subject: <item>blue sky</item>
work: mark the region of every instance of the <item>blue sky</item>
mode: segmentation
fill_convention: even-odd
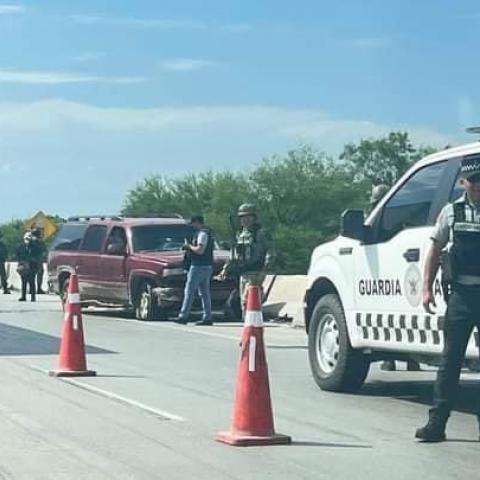
[[[116,212],[121,208],[126,191],[148,174],[178,175],[209,169],[249,169],[264,157],[307,142],[328,153],[337,154],[346,142],[387,133],[390,129],[407,129],[416,142],[438,146],[470,140],[462,131],[467,126],[479,123],[479,52],[480,4],[472,0],[344,0],[340,2],[315,1],[141,0],[24,1],[0,2],[0,175],[1,186],[0,221],[29,216],[38,209],[61,214]]]

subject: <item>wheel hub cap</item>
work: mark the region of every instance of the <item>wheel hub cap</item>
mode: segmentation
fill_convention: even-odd
[[[317,359],[322,370],[326,373],[331,373],[335,368],[338,362],[339,346],[339,335],[338,326],[334,316],[330,314],[326,314],[321,323],[321,328],[318,329],[317,336]]]

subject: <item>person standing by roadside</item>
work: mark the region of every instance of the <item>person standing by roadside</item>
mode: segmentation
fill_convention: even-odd
[[[433,286],[442,258],[442,274],[449,289],[443,334],[444,338],[444,348],[440,365],[437,374],[434,392],[434,405],[429,412],[429,419],[426,425],[416,430],[415,437],[426,442],[438,442],[446,440],[445,429],[457,393],[460,374],[468,342],[474,327],[480,328],[480,155],[471,155],[463,158],[461,164],[461,184],[465,191],[464,195],[456,201],[445,206],[438,217],[432,236],[432,240],[427,256],[424,273],[423,306],[428,314],[433,314],[431,306],[436,307]],[[477,402],[477,419],[480,424],[480,402]],[[447,255],[443,252],[447,247]]]
[[[239,274],[240,278],[239,287],[242,310],[245,311],[247,291],[249,286],[262,286],[266,276],[266,273],[272,265],[274,257],[272,242],[268,232],[262,227],[258,221],[257,208],[252,204],[245,203],[240,206],[237,213],[241,224],[241,228],[236,237],[236,243],[234,248],[232,257],[226,264],[219,277],[224,278],[234,274]]]
[[[47,293],[43,289],[44,267],[44,263],[46,260],[46,248],[41,229],[37,227],[32,230],[32,241],[37,242],[40,257],[40,261],[38,265],[38,268],[35,279],[36,281],[37,294],[43,294]]]
[[[34,240],[31,232],[26,232],[23,241],[17,248],[16,254],[18,265],[17,270],[21,278],[22,287],[21,288],[21,296],[19,301],[23,302],[26,301],[27,287],[28,286],[32,302],[36,302],[36,290],[35,279],[39,264],[41,261],[41,251],[37,241]]]
[[[211,285],[211,280],[213,273],[213,269],[214,257],[213,253],[215,244],[213,234],[210,228],[206,226],[202,215],[193,215],[190,222],[195,232],[192,243],[186,243],[183,247],[189,257],[189,264],[183,302],[179,315],[175,320],[176,323],[184,324],[188,323],[188,319],[197,290],[201,298],[203,310],[202,320],[195,323],[195,325],[212,325]]]
[[[7,260],[8,254],[7,248],[5,244],[2,240],[2,234],[0,231],[0,281],[2,290],[4,294],[11,294],[8,285],[8,280],[6,271],[5,264]]]

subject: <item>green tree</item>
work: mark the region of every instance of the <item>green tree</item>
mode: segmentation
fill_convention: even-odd
[[[424,156],[434,151],[433,147],[414,146],[410,140],[407,132],[391,132],[386,137],[375,139],[362,139],[358,145],[354,144],[349,144],[345,146],[340,158],[350,170],[357,180],[367,180],[371,185],[384,184],[390,186],[414,163]]]
[[[5,243],[8,251],[8,260],[15,260],[16,249],[18,245],[22,242],[24,233],[24,222],[21,220],[14,220],[14,221],[1,225],[0,226],[0,231],[2,234],[1,240]]]

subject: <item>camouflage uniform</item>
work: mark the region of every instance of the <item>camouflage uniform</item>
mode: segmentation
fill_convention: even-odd
[[[237,234],[235,247],[233,253],[234,257],[232,260],[240,274],[239,283],[239,291],[243,310],[246,303],[246,298],[248,286],[253,285],[262,286],[267,272],[273,261],[273,249],[271,239],[269,235],[258,223],[254,223],[249,229],[245,227]],[[254,206],[249,204],[244,204],[239,209],[238,216],[252,215],[256,216],[256,210]]]

